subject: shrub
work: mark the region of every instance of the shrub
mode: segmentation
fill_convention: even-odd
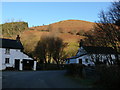
[[[68,64],[67,70],[67,74],[72,76],[79,77],[83,77],[83,65],[79,64],[70,64],[69,66]]]
[[[73,35],[74,33],[70,31],[68,33]]]
[[[111,66],[101,65],[97,67],[96,71],[98,72],[99,78],[97,82],[97,84],[103,87],[108,88],[106,87],[114,88],[118,88],[120,83],[120,67],[116,66]]]
[[[37,66],[37,70],[62,70],[66,69],[66,65],[60,64],[58,69],[58,65],[56,64],[38,64]]]
[[[85,32],[84,30],[80,30],[75,34],[78,35],[83,36]]]

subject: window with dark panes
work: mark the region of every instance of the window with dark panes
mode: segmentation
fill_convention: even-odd
[[[9,64],[9,58],[5,58],[5,63],[8,64]]]
[[[6,47],[5,54],[10,54],[10,50],[11,49],[7,48]]]

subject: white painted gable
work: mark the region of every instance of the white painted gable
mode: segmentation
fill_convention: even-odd
[[[83,49],[85,48],[81,47],[78,49],[78,51],[76,55],[77,56],[78,56],[88,53]]]

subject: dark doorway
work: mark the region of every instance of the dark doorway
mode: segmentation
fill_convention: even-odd
[[[79,64],[82,64],[82,59],[79,59]]]
[[[15,59],[15,69],[18,70],[19,70],[20,59]]]
[[[34,61],[33,60],[29,60],[23,59],[23,70],[32,70],[33,69]]]

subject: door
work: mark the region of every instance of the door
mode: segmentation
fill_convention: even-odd
[[[82,59],[79,59],[79,64],[82,64]]]
[[[18,70],[19,70],[20,60],[21,59],[15,59],[15,69]]]

